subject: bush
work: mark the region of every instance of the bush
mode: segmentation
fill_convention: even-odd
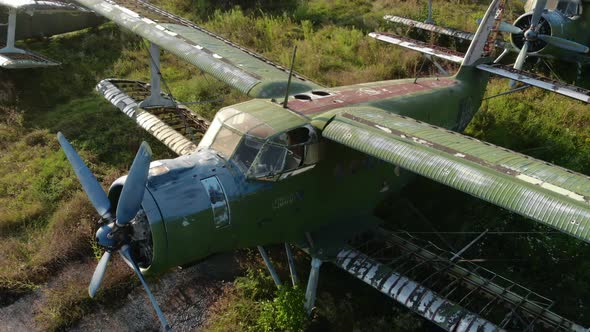
[[[258,328],[262,331],[289,331],[293,332],[304,331],[309,321],[307,313],[304,307],[305,299],[305,293],[303,289],[297,286],[293,287],[283,286],[277,290],[275,297],[272,301],[264,301],[261,305],[261,312],[257,322]]]

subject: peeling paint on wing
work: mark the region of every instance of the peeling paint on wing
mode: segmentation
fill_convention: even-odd
[[[323,136],[347,146],[472,195],[555,228],[590,243],[590,207],[588,195],[590,195],[590,178],[532,158],[433,126],[373,108],[359,108],[342,112],[324,128]],[[400,123],[409,123],[420,124],[419,130],[402,131]],[[375,113],[383,115],[378,123],[367,119],[375,119]],[[391,134],[381,128],[391,129]]]
[[[381,129],[381,130],[391,134],[392,132],[391,130],[387,128],[382,126],[376,125],[377,128]]]
[[[478,329],[489,331],[503,331],[501,328],[444,298],[432,291],[410,279],[395,272],[390,268],[351,248],[345,248],[338,253],[334,262],[338,266],[375,288],[382,292],[423,317],[433,322],[445,330],[449,331],[464,332],[473,331],[474,320]]]

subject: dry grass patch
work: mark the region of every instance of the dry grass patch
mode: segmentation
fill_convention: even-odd
[[[102,290],[95,299],[91,299],[88,294],[88,286],[96,265],[94,260],[84,263],[70,265],[52,280],[47,288],[43,289],[41,301],[37,305],[37,311],[35,317],[38,326],[41,330],[50,331],[62,330],[75,324],[98,304],[107,304],[120,303],[134,286],[136,280],[131,278],[131,270],[120,259],[115,259],[109,264],[108,271],[102,284]]]

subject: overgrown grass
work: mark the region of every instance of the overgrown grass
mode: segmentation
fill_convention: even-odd
[[[43,288],[37,321],[43,329],[61,329],[74,324],[97,303],[118,298],[130,288],[127,268],[115,273],[105,283],[104,301],[92,302],[87,298],[86,289],[98,253],[92,241],[96,215],[83,193],[55,139],[55,132],[63,130],[104,185],[125,173],[141,141],[146,140],[151,144],[157,158],[173,157],[168,150],[135,126],[133,122],[93,93],[93,86],[104,77],[121,77],[145,80],[149,78],[146,44],[130,34],[122,33],[110,23],[98,29],[74,33],[43,41],[29,41],[27,46],[64,62],[61,68],[1,73],[0,94],[0,214],[0,304],[10,303],[22,294]],[[272,6],[271,15],[252,2],[175,0],[164,4],[183,15],[199,20],[208,28],[285,65],[289,63],[293,46],[299,47],[296,70],[318,82],[332,86],[413,76],[419,73],[422,61],[419,55],[372,40],[365,35],[370,30],[392,28],[380,19],[386,13],[409,16],[421,21],[426,18],[425,1],[376,0],[332,1],[318,0],[278,2],[269,0],[261,3]],[[474,136],[536,156],[582,172],[589,173],[590,140],[587,107],[558,96],[532,89],[523,93],[488,101],[467,131]],[[510,245],[500,240],[485,242],[477,253],[487,255],[507,249],[529,260],[499,267],[518,279],[543,290],[543,276],[557,286],[548,291],[566,298],[589,292],[587,267],[575,265],[589,249],[570,238],[546,236],[540,239],[528,237],[519,238]],[[336,285],[321,284],[318,305],[319,309],[309,328],[319,330],[329,327],[339,330],[370,327],[374,330],[428,330],[404,310],[395,309],[368,316],[366,309],[376,300],[385,308],[392,306],[371,289],[362,288],[356,280],[342,281],[340,273],[327,268],[320,278]],[[276,313],[300,300],[301,290],[276,294],[272,282],[260,263],[255,263],[247,276],[228,288],[216,306],[208,328],[217,331],[280,328]],[[454,230],[478,230],[491,225],[499,230],[537,229],[533,223],[436,185],[423,181],[409,189],[409,197],[421,202],[419,207],[441,226]],[[164,52],[162,59],[164,77],[174,96],[182,102],[215,101],[191,107],[209,118],[222,106],[244,100],[243,96],[171,55]],[[435,18],[439,23],[474,32],[476,18],[482,15],[488,1],[442,1],[435,1]],[[400,227],[405,208],[390,203],[389,222]],[[570,300],[563,307],[567,313],[588,319]],[[502,91],[507,83],[493,82],[488,95]],[[471,239],[464,236],[453,241],[458,246]],[[551,266],[551,273],[542,274],[545,266]],[[111,266],[108,275],[120,270]],[[565,261],[568,255],[578,260]],[[511,8],[517,13],[519,4]]]

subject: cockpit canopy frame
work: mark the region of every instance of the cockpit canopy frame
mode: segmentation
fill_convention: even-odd
[[[209,148],[214,150],[227,160],[241,169],[247,178],[268,181],[274,181],[284,178],[283,174],[316,163],[318,158],[318,136],[315,129],[310,124],[306,123],[287,130],[277,131],[266,123],[249,114],[233,108],[227,108],[218,112],[209,129],[199,144],[199,148]]]

